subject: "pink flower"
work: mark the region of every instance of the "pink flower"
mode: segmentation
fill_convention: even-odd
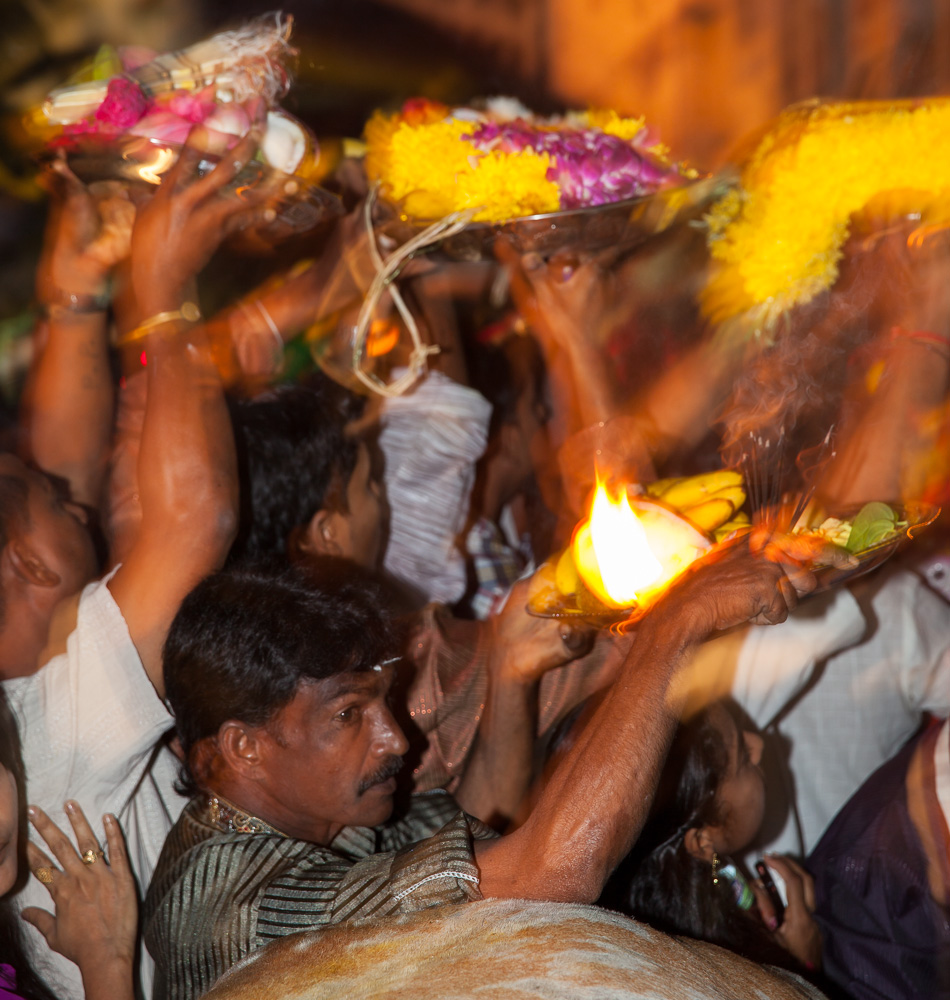
[[[174,91],[167,103],[168,110],[177,115],[194,123],[201,123],[215,111],[216,103],[214,97],[216,88],[212,85],[194,93],[183,90]]]
[[[94,114],[96,120],[119,129],[128,129],[141,119],[147,107],[147,101],[140,87],[132,80],[126,77],[114,77],[109,82],[106,96]]]
[[[165,110],[155,110],[139,120],[129,131],[130,134],[142,136],[166,142],[181,144],[185,142],[194,123],[184,118]]]

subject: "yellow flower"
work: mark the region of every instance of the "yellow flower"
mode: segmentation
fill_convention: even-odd
[[[772,316],[814,297],[834,284],[852,215],[871,206],[892,216],[916,212],[932,223],[950,221],[950,99],[933,99],[922,104],[873,102],[797,107],[785,112],[760,144],[742,172],[742,192],[730,191],[708,215],[710,251],[720,267],[704,293],[704,311],[717,322],[749,309]]]
[[[377,113],[370,119],[365,132],[368,148],[365,170],[372,181],[381,180],[386,197],[401,204],[406,215],[423,220],[438,219],[456,211],[478,207],[475,221],[503,221],[520,216],[558,211],[559,193],[556,184],[545,177],[550,164],[549,156],[528,149],[517,153],[482,152],[461,137],[472,132],[472,123],[449,118],[438,122],[414,125],[399,120],[399,116],[387,119]]]

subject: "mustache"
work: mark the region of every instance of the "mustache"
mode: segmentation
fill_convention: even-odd
[[[395,776],[403,769],[403,761],[401,757],[397,756],[392,756],[375,772],[361,782],[358,787],[358,793],[362,794],[371,788],[386,781],[390,778]]]

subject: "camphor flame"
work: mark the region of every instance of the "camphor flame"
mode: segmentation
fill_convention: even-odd
[[[590,516],[576,527],[572,541],[572,554],[579,574],[587,588],[609,607],[622,608],[648,603],[691,563],[710,547],[710,542],[689,523],[661,505],[637,499],[632,504],[625,488],[613,498],[598,475]]]

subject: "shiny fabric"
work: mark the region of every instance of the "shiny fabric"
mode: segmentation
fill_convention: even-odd
[[[143,915],[144,941],[156,964],[155,1000],[192,1000],[207,991],[224,972],[254,950],[295,931],[396,914],[480,898],[472,840],[495,835],[475,819],[465,816],[446,792],[414,796],[405,817],[375,829],[345,828],[328,847],[286,837],[276,831],[243,834],[216,823],[207,797],[193,798],[170,833],[147,895]]]

